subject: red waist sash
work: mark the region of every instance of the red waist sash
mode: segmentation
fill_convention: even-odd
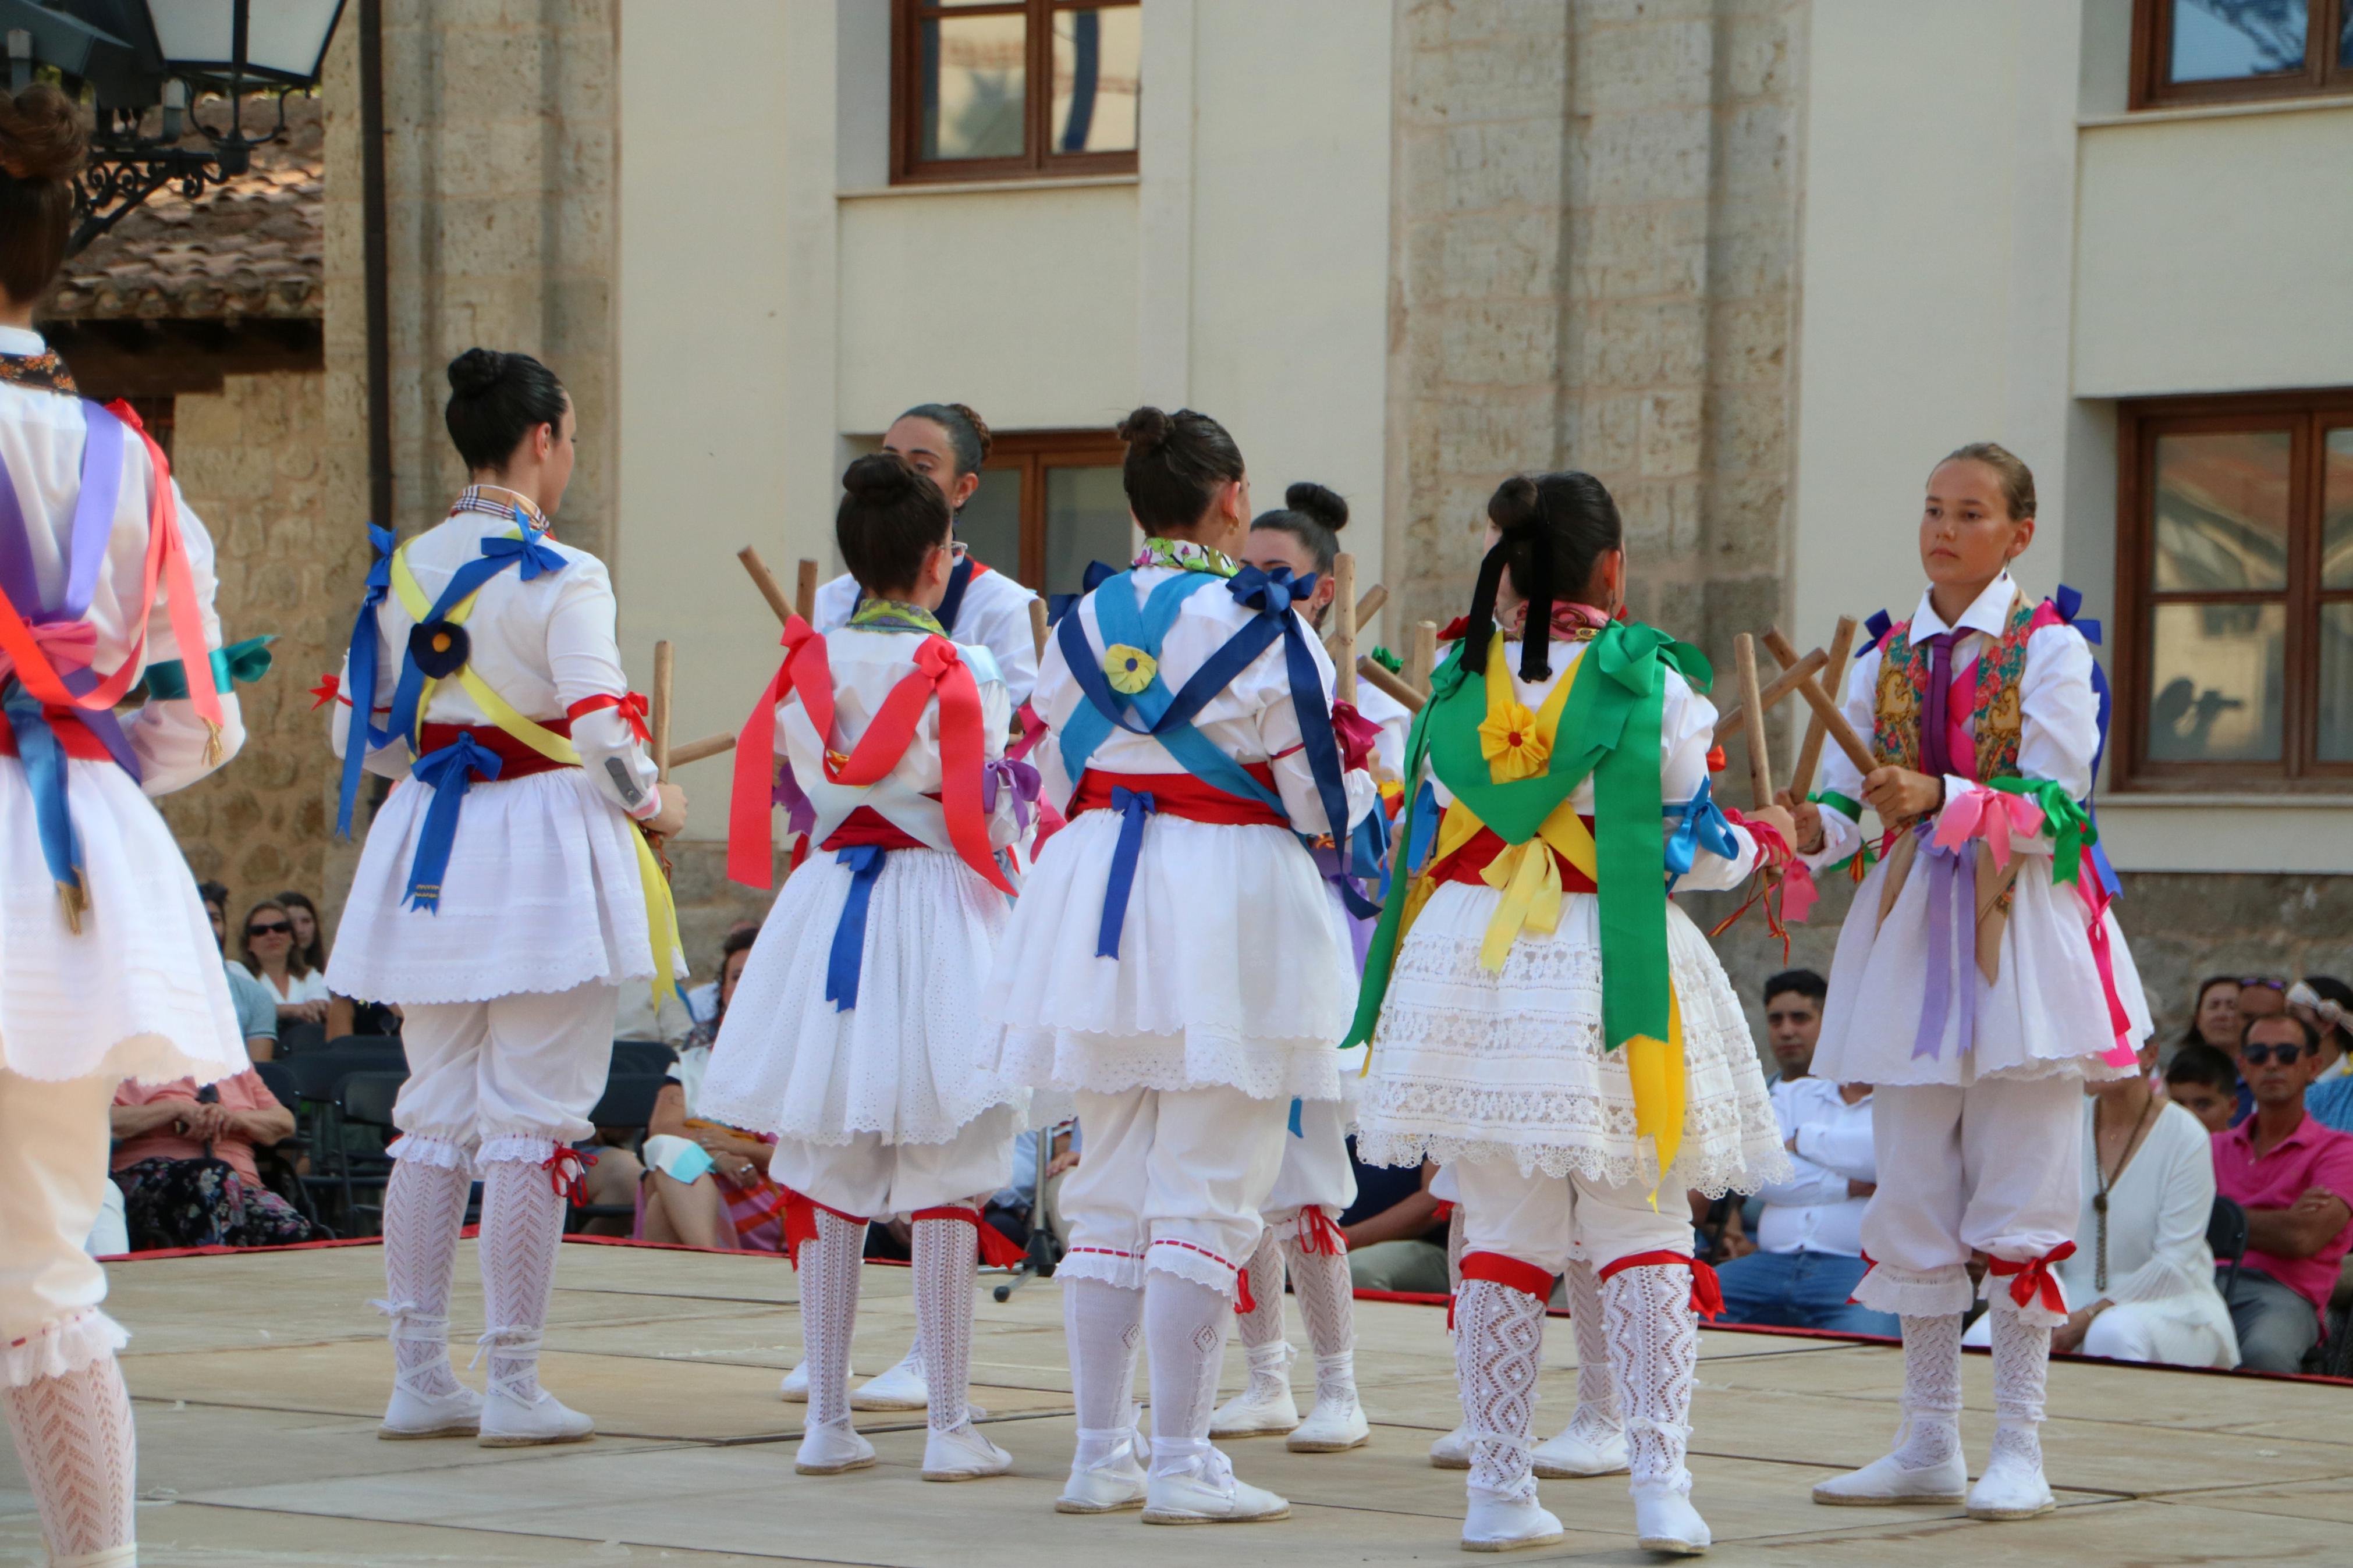
[[[848,847],[871,846],[892,850],[924,848],[928,847],[871,807],[856,807],[818,847],[828,852]]]
[[[1090,768],[1084,771],[1067,813],[1072,818],[1086,811],[1113,809],[1113,791],[1117,788],[1152,795],[1155,813],[1208,824],[1229,826],[1260,825],[1286,826],[1286,818],[1262,803],[1232,795],[1186,773],[1133,774],[1113,773]],[[1272,794],[1275,785],[1270,763],[1243,763],[1244,770]]]
[[[113,760],[104,742],[69,710],[44,707],[44,716],[67,756],[75,760],[108,762]],[[0,712],[0,755],[19,756],[18,745],[14,730],[4,712]]]
[[[499,756],[502,764],[498,778],[502,782],[578,765],[557,763],[522,741],[495,727],[427,723],[422,726],[419,756],[428,755],[456,742],[461,735],[471,737],[474,742]],[[533,721],[550,731],[569,739],[572,721],[567,718]]]
[[[1430,874],[1438,881],[1486,886],[1482,874],[1489,864],[1510,846],[1491,828],[1482,827],[1471,839],[1432,868]],[[1558,867],[1563,892],[1598,892],[1595,881],[1556,849],[1551,852]],[[1580,816],[1589,832],[1595,825],[1593,816]]]

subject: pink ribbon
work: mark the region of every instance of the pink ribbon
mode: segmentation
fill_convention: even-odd
[[[2112,949],[2105,915],[2112,898],[2099,876],[2088,847],[2083,851],[2084,868],[2075,880],[2075,891],[2087,910],[2089,941],[2101,983],[2115,1041],[2102,1058],[2104,1064],[2124,1068],[2137,1064],[2137,1055],[2130,1039],[2131,1021],[2116,983]]]
[[[51,665],[60,671],[89,668],[96,658],[96,628],[85,620],[27,623],[26,629]],[[16,661],[6,649],[0,647],[0,681],[18,674]]]
[[[1972,789],[1947,802],[1940,815],[1933,841],[1936,847],[1949,853],[1958,852],[1970,837],[1985,839],[1998,868],[2006,867],[2011,852],[2011,835],[2039,833],[2044,818],[2041,807],[2025,797],[1989,789]]]
[[[1802,860],[1792,859],[1783,869],[1780,891],[1782,919],[1788,923],[1805,923],[1819,899],[1819,889],[1810,868]]]
[[[1352,771],[1363,769],[1374,752],[1380,734],[1380,726],[1361,714],[1354,704],[1335,700],[1330,711],[1333,728],[1343,754],[1344,768]]]

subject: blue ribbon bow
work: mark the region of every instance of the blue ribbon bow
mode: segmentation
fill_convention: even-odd
[[[521,578],[527,583],[541,575],[562,571],[567,563],[562,554],[545,544],[526,526],[523,536],[514,539],[498,537],[484,539],[481,543],[481,555],[503,567],[511,558],[518,562]]]
[[[1120,828],[1106,883],[1104,902],[1100,922],[1096,956],[1118,958],[1124,919],[1140,850],[1141,837],[1145,817],[1156,811],[1156,802],[1152,793],[1114,786],[1112,795],[1113,806],[1121,816]]]
[[[1869,636],[1855,651],[1853,657],[1858,659],[1881,646],[1893,629],[1893,621],[1886,610],[1883,608],[1874,612],[1866,619],[1863,629]]]
[[[417,759],[412,765],[412,778],[431,787],[435,796],[427,808],[412,866],[407,901],[412,909],[437,914],[461,805],[475,773],[487,781],[498,778],[503,761],[469,733],[461,732],[454,742]]]
[[[828,954],[825,999],[833,1003],[838,1012],[851,1010],[856,1006],[862,971],[862,953],[872,887],[884,864],[888,851],[882,845],[860,845],[838,849],[837,861],[852,871],[851,882],[832,938]]]
[[[389,741],[389,731],[377,729],[372,719],[377,678],[379,645],[378,608],[389,592],[391,557],[397,542],[392,531],[371,522],[366,525],[374,558],[364,581],[363,603],[354,622],[347,655],[344,693],[352,704],[340,784],[335,833],[342,839],[350,837],[359,784],[366,753]]]
[[[1096,590],[1103,583],[1118,574],[1118,570],[1097,559],[1089,562],[1082,574],[1082,590],[1078,593],[1055,594],[1048,595],[1049,624],[1057,624],[1068,611],[1088,594]]]
[[[1677,822],[1665,845],[1665,862],[1670,893],[1683,876],[1691,873],[1700,849],[1727,859],[1737,859],[1743,851],[1727,817],[1712,797],[1712,781],[1704,777],[1691,800],[1679,805],[1670,803],[1663,808]]]

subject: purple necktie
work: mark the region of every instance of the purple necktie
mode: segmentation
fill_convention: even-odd
[[[1922,771],[1933,777],[1940,777],[1951,772],[1948,742],[1948,700],[1951,651],[1957,634],[1949,630],[1926,639],[1931,652],[1931,665],[1920,749]]]

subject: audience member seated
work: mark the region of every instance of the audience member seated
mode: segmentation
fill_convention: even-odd
[[[1034,1194],[1038,1180],[1037,1162],[1039,1130],[1021,1131],[1015,1143],[1010,1184],[990,1196],[983,1209],[983,1219],[1017,1245],[1029,1246]],[[1057,1125],[1047,1159],[1045,1211],[1050,1231],[1062,1247],[1068,1247],[1069,1225],[1058,1205],[1062,1178],[1078,1164],[1080,1156],[1074,1142],[1076,1122]]]
[[[2241,1087],[2234,1055],[2200,1042],[2180,1046],[2163,1076],[2164,1097],[2190,1112],[2210,1134],[2228,1130],[2235,1116]]]
[[[2317,1340],[2342,1260],[2353,1242],[2353,1135],[2328,1129],[2306,1112],[2305,1095],[2318,1064],[2316,1030],[2302,1020],[2278,1011],[2246,1022],[2239,1057],[2256,1106],[2248,1120],[2211,1139],[2217,1189],[2247,1210],[2250,1241],[2245,1259],[2227,1296],[2245,1367],[2294,1373]]]
[[[2179,1045],[2184,1047],[2201,1044],[2229,1055],[2237,1048],[2239,1026],[2237,1005],[2241,982],[2232,977],[2214,976],[2201,982],[2193,1003],[2192,1017]]]
[[[311,1240],[313,1227],[290,1205],[263,1184],[255,1161],[255,1146],[275,1144],[295,1132],[294,1114],[278,1101],[251,1068],[200,1090],[190,1079],[154,1088],[128,1080],[119,1088],[111,1114],[113,1139],[112,1176],[124,1194],[131,1244],[137,1250],[207,1246],[252,1247]]]
[[[2213,1256],[2205,1239],[2216,1191],[2211,1137],[2202,1121],[2183,1106],[2157,1097],[2146,1078],[2134,1077],[2101,1085],[2087,1096],[2082,1206],[2074,1236],[2075,1252],[2055,1267],[2073,1312],[2054,1334],[2053,1350],[2119,1360],[2224,1368],[2236,1365],[2240,1355],[2230,1310],[2217,1287]]]
[[[1723,1321],[1895,1337],[1902,1331],[1898,1319],[1850,1301],[1868,1266],[1861,1256],[1860,1226],[1875,1181],[1870,1085],[1839,1085],[1809,1076],[1790,1077],[1785,1074],[1771,1088],[1775,1112],[1793,1164],[1790,1179],[1761,1189],[1765,1204],[1755,1236],[1757,1249],[1720,1265],[1718,1276],[1725,1303]]]
[[[246,970],[269,988],[281,1028],[296,1023],[325,1024],[328,1016],[330,997],[323,972],[311,965],[296,946],[296,928],[290,911],[275,900],[255,904],[246,917],[241,941]]]
[[[1807,1078],[1820,1032],[1827,985],[1825,978],[1810,969],[1790,969],[1767,978],[1763,989],[1768,1042],[1778,1069],[1772,1083]]]
[[[642,1238],[708,1248],[782,1251],[786,1191],[765,1175],[772,1142],[695,1115],[694,1108],[715,1040],[757,932],[749,931],[729,936],[723,947],[718,1012],[711,1022],[694,1026],[655,1103],[641,1154],[646,1173]]]
[[[226,957],[227,888],[217,882],[208,881],[199,885],[199,891],[217,942],[224,951],[224,972],[235,1012],[251,1059],[259,1061],[274,1058],[279,1034],[277,1002],[264,984],[253,978],[242,966]]]
[[[2308,975],[2289,989],[2286,994],[2289,1013],[2312,1025],[2320,1037],[2320,1068],[2315,1081],[2316,1088],[2353,1074],[2353,1033],[2348,1033],[2348,1021],[2353,1019],[2353,988],[2331,977]]]
[[[715,1023],[718,1014],[719,978],[715,975],[711,981],[685,989],[684,1003],[694,1024]],[[756,934],[760,928],[758,921],[739,921],[730,926],[726,935],[729,940],[746,931]],[[724,951],[723,943],[722,968],[724,964]]]
[[[1349,1146],[1358,1189],[1356,1202],[1340,1216],[1339,1225],[1346,1244],[1354,1289],[1438,1295],[1451,1292],[1446,1247],[1449,1207],[1430,1190],[1440,1167],[1426,1161],[1419,1171],[1367,1165],[1355,1161],[1353,1138]]]
[[[315,905],[308,895],[290,889],[276,895],[275,901],[286,910],[293,926],[292,949],[311,969],[323,974],[327,963],[323,929]]]

